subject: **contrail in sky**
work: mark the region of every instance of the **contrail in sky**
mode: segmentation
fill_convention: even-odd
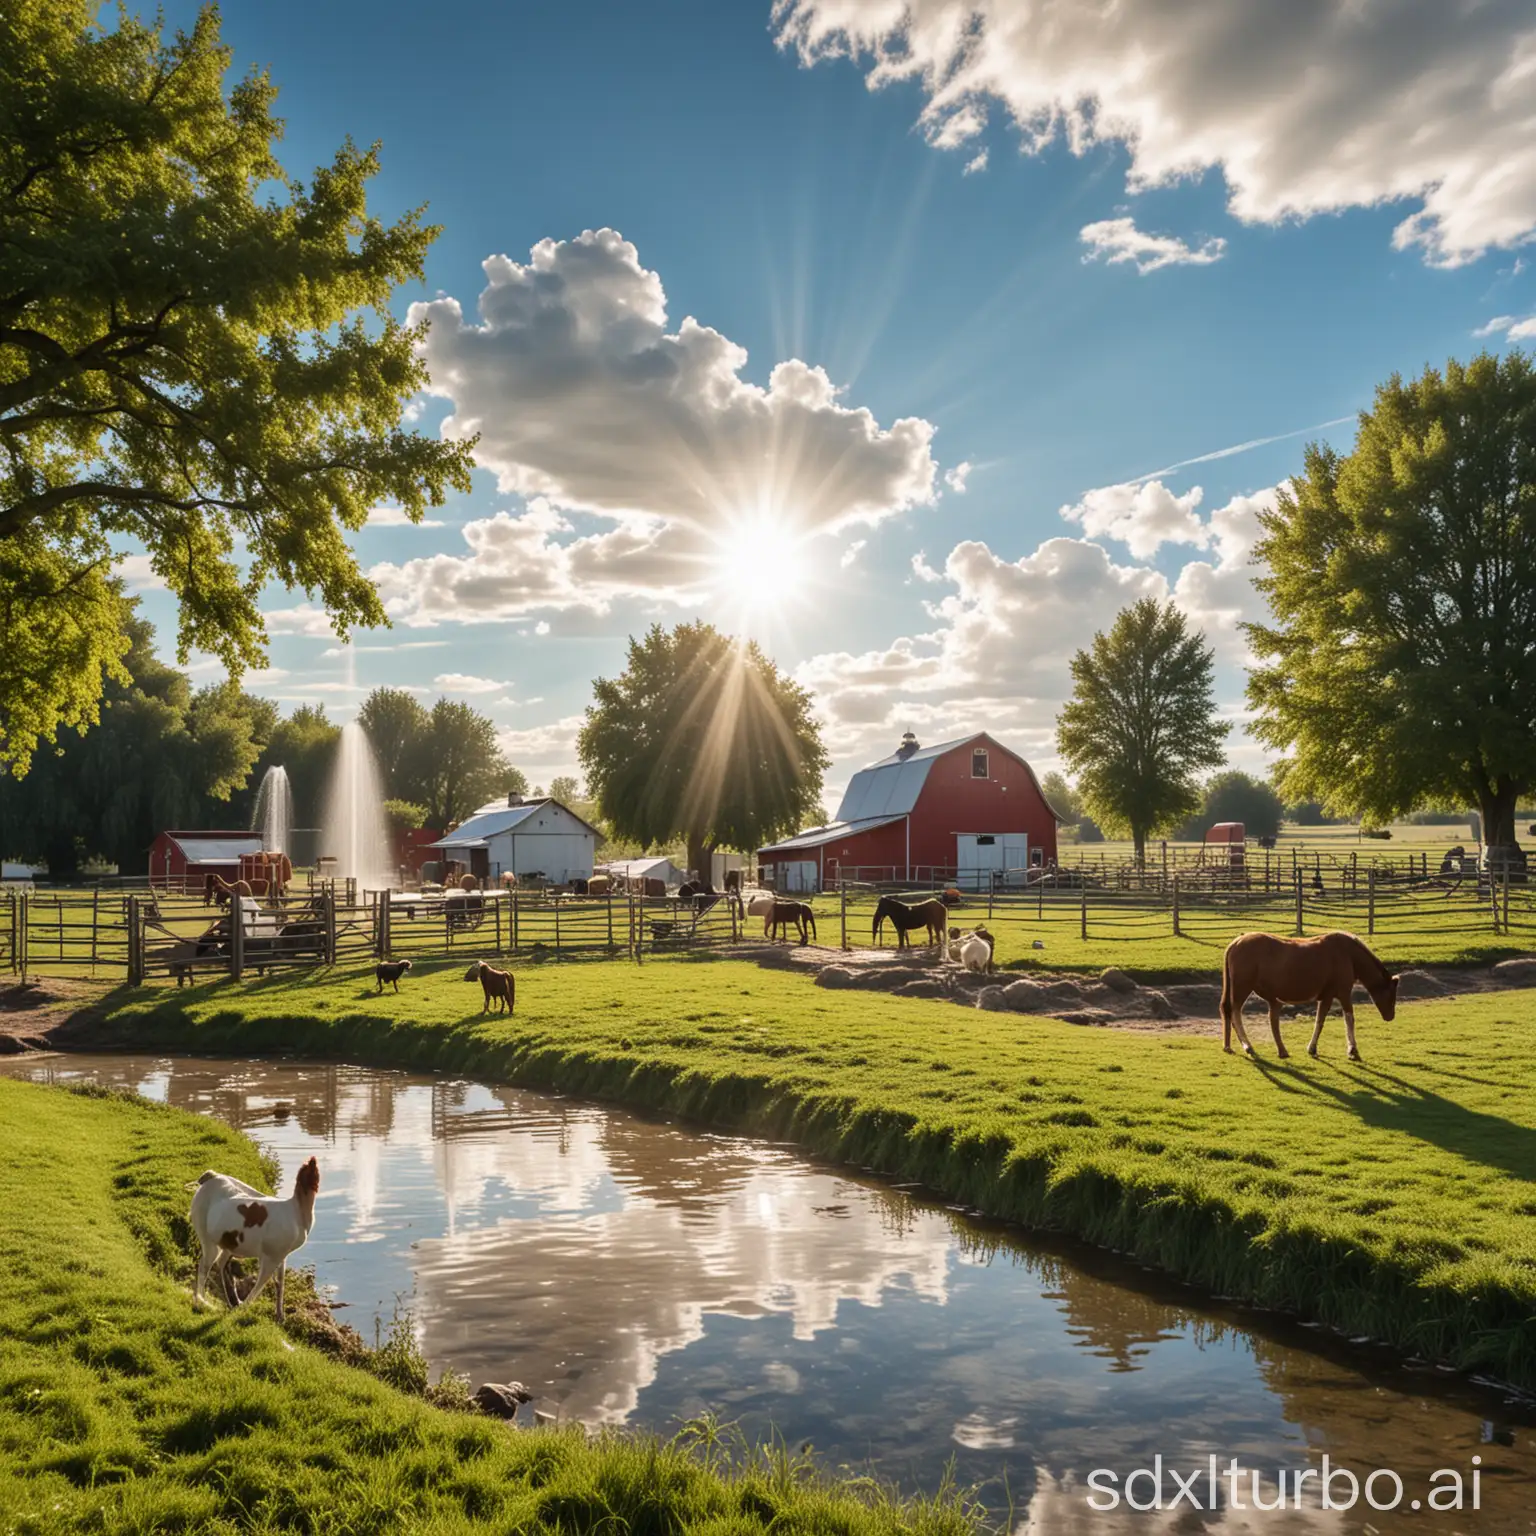
[[[1353,421],[1357,418],[1352,414],[1285,433],[1255,439],[1173,463],[1123,482],[1129,485],[1137,485],[1184,468],[1230,457],[1271,444]]]

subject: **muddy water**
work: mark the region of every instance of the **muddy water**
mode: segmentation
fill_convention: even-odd
[[[707,1409],[738,1423],[749,1438],[811,1444],[828,1462],[877,1471],[908,1489],[937,1487],[948,1461],[996,1513],[1029,1532],[1323,1531],[1536,1533],[1536,1409],[1431,1369],[1414,1371],[1276,1318],[1223,1307],[1099,1253],[1050,1245],[876,1180],[816,1166],[789,1150],[524,1091],[351,1067],[272,1062],[69,1056],[5,1063],[5,1071],[44,1081],[92,1080],[131,1088],[246,1129],[278,1156],[287,1182],[301,1160],[316,1154],[324,1177],[315,1229],[302,1255],[364,1334],[408,1305],[433,1366],[528,1385],[543,1410],[592,1424],[638,1424],[666,1431]],[[1365,1481],[1380,1505],[1404,1486],[1398,1510],[1320,1508],[1323,1457]],[[1256,1512],[1252,1494],[1271,1504],[1283,1471],[1287,1509]],[[1428,1499],[1452,1500],[1459,1474],[1464,1510],[1431,1513]],[[1159,1455],[1163,1510],[1131,1511],[1156,1499]],[[1331,1484],[1336,1503],[1350,1494],[1342,1473]]]

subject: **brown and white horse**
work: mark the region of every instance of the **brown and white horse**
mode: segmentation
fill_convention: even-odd
[[[1280,1035],[1280,1005],[1316,1003],[1318,1015],[1307,1053],[1315,1058],[1326,1018],[1335,1000],[1343,1007],[1349,1060],[1361,1060],[1356,1044],[1352,995],[1356,982],[1365,987],[1385,1022],[1394,1018],[1398,980],[1360,939],[1348,932],[1336,931],[1313,938],[1286,938],[1263,933],[1248,933],[1231,941],[1224,957],[1221,1008],[1224,1050],[1230,1052],[1234,1029],[1245,1054],[1253,1054],[1243,1026],[1242,1009],[1249,995],[1256,994],[1267,1001],[1271,1028],[1280,1058],[1289,1056]]]

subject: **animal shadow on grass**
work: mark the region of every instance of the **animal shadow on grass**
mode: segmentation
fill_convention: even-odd
[[[1348,1080],[1329,1083],[1310,1073],[1297,1075],[1308,1091],[1331,1100],[1355,1115],[1362,1124],[1411,1136],[1471,1162],[1495,1168],[1526,1181],[1536,1180],[1536,1129],[1495,1114],[1473,1109],[1382,1069],[1353,1064],[1350,1070],[1368,1081],[1347,1087]],[[1324,1062],[1325,1071],[1341,1072],[1333,1063]]]

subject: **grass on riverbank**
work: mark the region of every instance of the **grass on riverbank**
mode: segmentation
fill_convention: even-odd
[[[589,1444],[578,1431],[513,1431],[480,1417],[435,1410],[357,1370],[291,1344],[273,1321],[269,1300],[241,1313],[193,1312],[186,1284],[185,1183],[211,1164],[253,1181],[263,1172],[252,1143],[214,1122],[123,1097],[87,1096],[0,1079],[0,1252],[0,1531],[212,1532],[282,1529],[354,1536],[389,1530],[676,1533],[816,1532],[818,1536],[965,1536],[971,1524],[953,1499],[898,1505],[877,1492],[835,1491],[792,1458],[758,1458],[719,1474],[686,1449],[640,1437],[610,1436]]]
[[[1304,1057],[1305,1023],[1289,1024],[1294,1060],[1277,1062],[1266,1040],[1256,1061],[1224,1056],[1212,1038],[1139,1034],[959,1008],[955,1004],[815,988],[807,978],[741,962],[681,959],[649,963],[527,966],[520,971],[517,1015],[484,1020],[459,968],[417,969],[400,994],[376,997],[367,972],[116,994],[102,1028],[107,1043],[208,1053],[283,1052],[440,1069],[646,1106],[717,1124],[794,1140],[817,1152],[913,1177],[995,1214],[1065,1230],[1137,1256],[1212,1289],[1392,1342],[1407,1351],[1536,1386],[1536,1072],[1527,1048],[1536,994],[1503,992],[1404,1005],[1391,1026],[1361,1008],[1362,1065],[1345,1062],[1340,1022],[1328,1026],[1322,1061]]]

